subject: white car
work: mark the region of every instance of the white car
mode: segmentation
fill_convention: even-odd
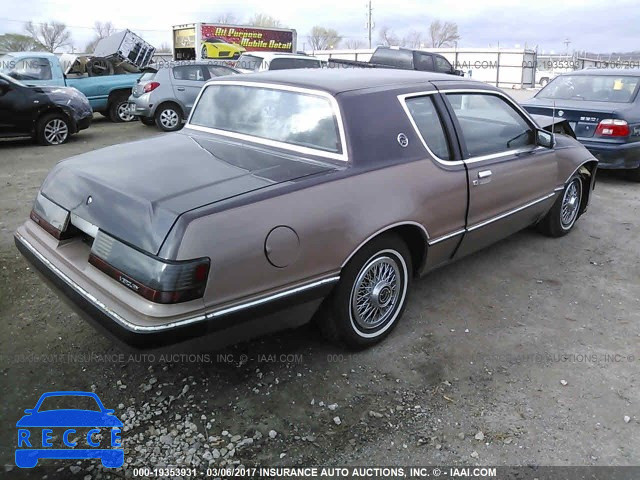
[[[295,69],[304,68],[322,68],[322,63],[320,59],[309,55],[277,52],[260,52],[256,51],[242,54],[235,63],[234,67],[242,73],[248,73],[261,72],[271,70]]]

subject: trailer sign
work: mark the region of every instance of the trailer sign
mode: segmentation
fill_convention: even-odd
[[[242,53],[256,51],[285,52],[296,52],[296,31],[292,29],[201,23],[178,25],[173,27],[173,51],[175,60],[211,59],[231,61],[237,60]]]
[[[293,43],[293,32],[290,30],[268,30],[263,28],[247,27],[230,27],[226,25],[201,24],[201,36],[203,40],[213,37],[223,39],[232,44],[240,45],[247,51],[276,51],[291,52]]]

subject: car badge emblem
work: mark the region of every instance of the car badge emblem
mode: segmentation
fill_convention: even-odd
[[[558,116],[562,117],[564,115],[564,111],[560,110],[558,112]]]
[[[401,147],[405,148],[407,147],[409,143],[409,139],[408,138],[404,133],[400,133],[399,135],[398,133],[397,140],[398,142]]]
[[[87,205],[90,205],[93,201],[93,200],[92,196],[88,196],[86,202]]]

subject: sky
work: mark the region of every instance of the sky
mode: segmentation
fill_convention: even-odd
[[[378,31],[385,25],[401,38],[413,30],[427,32],[430,22],[436,19],[458,23],[460,38],[457,47],[525,47],[537,48],[540,53],[565,53],[565,40],[571,40],[567,50],[600,52],[640,50],[640,2],[636,0],[618,0],[611,2],[596,0],[533,0],[521,3],[516,0],[428,0],[372,0],[374,26],[373,45],[378,44]],[[77,51],[82,49],[94,36],[92,28],[95,21],[111,21],[117,29],[130,29],[158,48],[164,42],[171,44],[171,25],[196,22],[215,22],[219,15],[230,12],[242,22],[256,13],[265,13],[277,18],[286,26],[298,31],[298,49],[303,49],[309,32],[314,25],[335,28],[344,38],[366,40],[367,0],[324,0],[317,3],[297,2],[286,0],[222,0],[152,1],[111,0],[105,1],[52,0],[20,0],[0,10],[0,33],[21,33],[25,21],[44,22],[54,20],[68,24]]]

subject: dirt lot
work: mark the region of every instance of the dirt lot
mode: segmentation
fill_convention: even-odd
[[[93,126],[62,147],[37,147],[29,141],[0,141],[0,363],[3,393],[0,408],[2,435],[0,457],[8,478],[111,478],[97,461],[48,462],[57,466],[25,471],[12,466],[17,433],[15,423],[43,392],[58,390],[93,390],[124,421],[125,469],[114,474],[130,477],[134,466],[189,465],[202,467],[229,464],[256,465],[529,465],[637,465],[640,458],[640,237],[638,228],[640,189],[617,175],[601,175],[590,209],[569,236],[554,241],[527,230],[416,282],[404,318],[390,338],[372,350],[352,354],[323,342],[311,326],[196,357],[130,356],[98,334],[57,299],[17,253],[12,240],[13,231],[27,217],[39,184],[57,160],[89,150],[159,134],[142,124],[116,125],[98,117]]]

